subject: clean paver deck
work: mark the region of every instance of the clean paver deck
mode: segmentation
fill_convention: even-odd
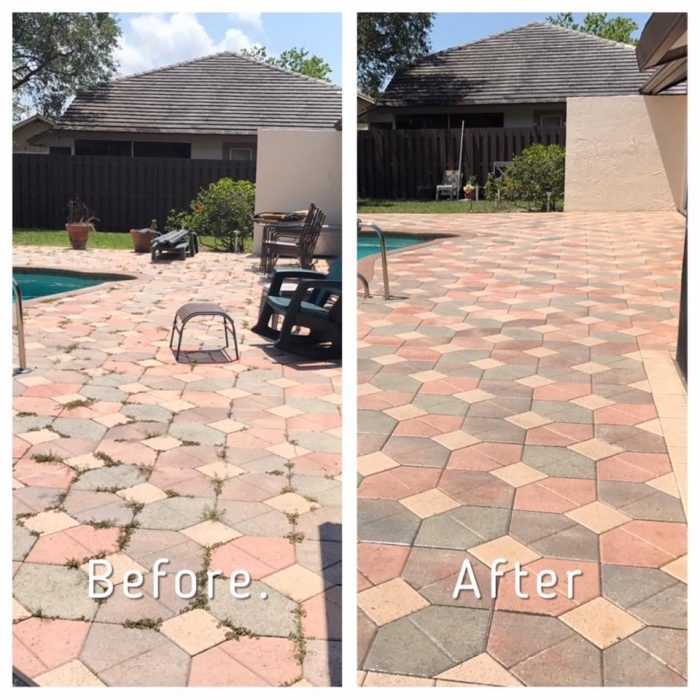
[[[207,253],[183,261],[155,264],[133,252],[19,247],[14,249],[14,264],[137,274],[137,280],[108,284],[75,295],[25,304],[27,361],[33,371],[14,379],[14,665],[41,685],[232,686],[340,684],[340,365],[329,363],[310,364],[280,352],[248,330],[257,317],[261,286],[250,257]],[[221,363],[222,354],[205,352],[223,344],[220,318],[189,322],[183,342],[188,360],[177,363],[167,343],[176,309],[190,301],[216,301],[235,318],[241,354],[239,362]],[[88,597],[87,560],[105,557],[113,567],[114,593],[102,602]],[[214,581],[214,597],[181,598],[174,592],[174,572],[185,569],[196,572],[201,592],[206,594],[206,572],[218,569],[224,573]],[[232,598],[226,578],[236,569],[251,573],[248,600]],[[120,580],[129,569],[145,576],[140,599],[127,599]],[[157,598],[153,595],[153,565],[159,558],[169,559]],[[186,574],[180,584],[186,594],[193,584]]]
[[[391,231],[452,232],[459,235],[389,257],[392,301],[377,296],[359,303],[359,320],[359,635],[360,685],[634,685],[686,685],[686,542],[685,485],[685,393],[672,362],[676,338],[684,221],[677,213],[641,213],[437,216],[368,215],[364,217]],[[467,559],[482,597],[467,589],[452,595]],[[495,599],[490,596],[491,562],[507,559]],[[548,570],[557,573],[557,587],[536,590],[536,574]],[[572,597],[567,596],[566,572],[577,570]],[[527,575],[516,590],[516,561]]]

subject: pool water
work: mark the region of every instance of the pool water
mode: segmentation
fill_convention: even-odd
[[[436,236],[423,236],[395,233],[385,233],[386,248],[388,252],[410,246],[435,240]],[[357,249],[358,260],[360,259],[380,252],[379,237],[373,232],[361,232],[358,234]]]
[[[21,291],[23,300],[29,300],[41,297],[73,291],[101,284],[107,281],[130,279],[130,277],[123,275],[92,274],[51,270],[13,268],[13,276]]]

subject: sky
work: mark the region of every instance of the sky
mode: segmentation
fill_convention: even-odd
[[[122,13],[117,15],[123,33],[117,55],[120,64],[119,75],[128,75],[223,51],[238,51],[255,46],[265,46],[270,54],[277,56],[283,51],[293,47],[302,48],[323,58],[332,67],[331,82],[341,85],[341,13],[267,13],[251,12],[229,13],[179,13]],[[437,13],[431,35],[432,51],[439,51],[483,38],[534,21],[544,21],[549,13],[502,13]],[[609,13],[610,18],[619,14],[634,18],[641,30],[649,15],[629,13]],[[584,13],[574,13],[575,20],[581,23]]]
[[[438,13],[435,18],[431,35],[431,53],[454,47],[490,36],[534,21],[545,21],[548,16],[556,15],[556,11],[542,13],[491,13],[487,14],[473,13]],[[630,17],[636,22],[639,28],[632,36],[637,39],[649,16],[649,13],[608,13],[608,14],[608,19],[618,16]],[[574,13],[574,21],[581,24],[586,13]]]
[[[328,78],[335,84],[341,85],[341,13],[335,13],[186,13],[117,13],[122,35],[117,53],[120,75],[128,75],[223,51],[238,51],[255,46],[265,46],[269,55],[277,56],[284,50],[296,47],[306,49],[310,55],[319,55],[333,68]]]

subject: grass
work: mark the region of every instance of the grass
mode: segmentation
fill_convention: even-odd
[[[63,230],[29,229],[15,229],[13,233],[13,245],[30,245],[68,248],[70,244],[67,233]],[[129,232],[106,232],[96,231],[91,233],[88,242],[88,248],[124,250],[133,250],[133,243]],[[201,236],[199,242],[201,247],[214,247],[214,241],[213,237]]]
[[[528,202],[511,202],[502,200],[497,204],[492,200],[482,200],[478,201],[466,200],[398,200],[376,199],[358,199],[358,214],[373,213],[389,213],[442,214],[465,213],[496,213],[528,211]]]

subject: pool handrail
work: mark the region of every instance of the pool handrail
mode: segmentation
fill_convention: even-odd
[[[358,231],[364,228],[368,228],[374,231],[377,235],[379,239],[380,251],[383,275],[384,295],[385,300],[390,300],[390,295],[387,260],[386,243],[384,234],[381,228],[372,222],[359,220],[358,223]]]
[[[16,306],[15,313],[16,319],[15,324],[17,329],[18,345],[18,350],[19,368],[13,371],[13,375],[16,374],[29,372],[26,361],[26,353],[24,333],[24,323],[22,297],[20,286],[13,277],[12,282],[13,291],[16,298]]]

